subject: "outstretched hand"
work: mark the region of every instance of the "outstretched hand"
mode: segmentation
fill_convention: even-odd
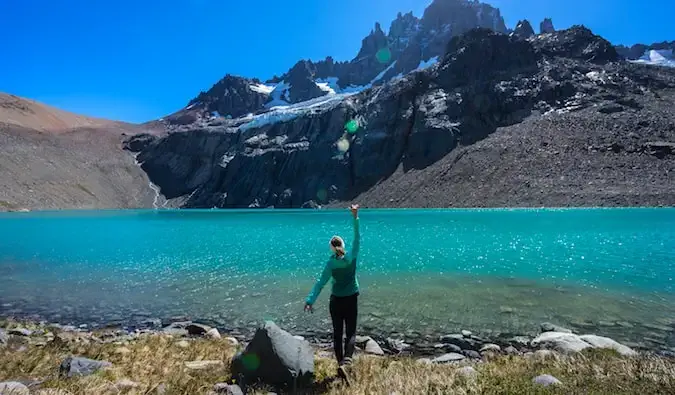
[[[313,313],[314,309],[313,309],[312,305],[306,303],[304,309],[305,312]]]
[[[350,206],[350,210],[354,218],[357,218],[358,216],[358,211],[360,207],[358,204],[353,204]]]

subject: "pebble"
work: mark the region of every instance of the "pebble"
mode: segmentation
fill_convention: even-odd
[[[521,353],[516,348],[512,346],[509,346],[505,348],[504,351],[507,355],[518,355]]]
[[[462,330],[461,333],[463,337],[467,338],[471,338],[472,334],[473,335],[471,331],[466,330]]]
[[[546,387],[554,385],[560,385],[563,383],[562,382],[553,376],[546,374],[535,377],[532,381],[534,383],[533,384],[542,386]]]
[[[195,361],[185,362],[185,367],[191,370],[206,370],[216,368],[224,368],[225,366],[224,362],[220,360],[205,360],[203,361]]]
[[[236,395],[244,395],[244,394],[241,388],[237,385],[232,385],[225,383],[218,383],[213,386],[213,391],[219,394]]]

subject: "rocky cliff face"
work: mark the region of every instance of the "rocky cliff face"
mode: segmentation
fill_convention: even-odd
[[[675,71],[618,62],[619,56],[612,45],[583,27],[574,28],[525,40],[486,29],[474,29],[447,42],[436,65],[356,94],[343,94],[316,98],[309,102],[252,116],[223,121],[217,124],[195,123],[165,137],[137,136],[127,141],[127,149],[137,152],[142,168],[168,199],[183,198],[185,207],[310,207],[330,202],[351,200],[396,178],[425,171],[489,137],[502,128],[512,128],[539,117],[555,121],[560,114],[574,113],[602,120],[629,111],[643,111],[645,102],[675,89]],[[403,196],[414,194],[414,190],[393,186],[389,204],[395,206]],[[644,147],[643,137],[637,136],[629,154],[652,156]],[[441,18],[423,23],[420,31],[430,31],[445,26]],[[436,201],[434,206],[452,206],[452,196]],[[626,142],[610,149],[629,155]],[[663,139],[675,138],[675,122],[671,131],[663,131]],[[672,166],[673,156],[667,152],[659,159]],[[515,146],[515,160],[530,150]],[[420,52],[424,52],[424,40],[418,40]],[[566,129],[563,133],[584,133]],[[659,110],[671,106],[658,104]]]
[[[540,24],[540,34],[544,34],[551,33],[555,32],[555,30],[552,19],[548,18],[545,18]]]
[[[527,20],[521,20],[523,21],[519,21],[514,30],[512,34],[520,38],[526,39],[531,37],[535,35],[535,33],[529,21]]]
[[[620,55],[626,59],[633,60],[637,60],[644,56],[647,52],[652,50],[657,51],[669,51],[674,54],[675,50],[675,41],[667,42],[669,41],[663,41],[665,42],[650,44],[651,45],[643,44],[636,44],[630,47],[625,46],[621,45],[617,46],[616,49]]]

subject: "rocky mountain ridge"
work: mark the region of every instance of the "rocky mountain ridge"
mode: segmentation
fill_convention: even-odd
[[[612,44],[583,27],[525,38],[480,28],[452,38],[436,64],[359,92],[320,96],[301,103],[238,118],[188,123],[164,138],[140,135],[127,141],[127,149],[138,153],[137,160],[165,197],[182,201],[183,207],[311,207],[358,198],[365,203],[388,207],[410,206],[416,191],[426,190],[426,207],[517,205],[532,203],[573,202],[578,205],[654,205],[675,203],[675,194],[667,181],[674,162],[675,121],[670,106],[675,86],[675,70],[623,62]],[[577,198],[575,194],[589,180],[589,174],[574,175],[574,168],[590,166],[588,172],[599,172],[610,164],[617,168],[632,167],[631,178],[613,187],[615,180],[590,179],[612,184],[594,188],[594,194]],[[516,136],[500,142],[498,136],[510,135],[513,129],[540,146],[529,154],[537,168],[520,169],[529,146],[512,145]],[[459,189],[470,185],[480,191],[468,200],[443,179],[458,169],[470,168],[472,175],[453,179]],[[412,182],[440,165],[447,166],[441,175],[437,173],[422,187],[411,188]],[[497,139],[500,149],[486,156],[474,155],[474,149]],[[490,179],[490,171],[497,171],[488,159],[507,161],[498,168],[504,174],[497,180]],[[536,187],[540,197],[520,200],[509,199]],[[638,134],[627,123],[637,119],[644,123]],[[578,165],[570,168],[555,158],[557,154]],[[562,178],[573,187],[561,190],[554,187]],[[519,187],[501,195],[498,187],[510,188]],[[635,188],[654,191],[643,196]],[[519,180],[532,176],[524,187]],[[374,30],[372,41],[382,36]],[[476,161],[469,168],[465,160]]]

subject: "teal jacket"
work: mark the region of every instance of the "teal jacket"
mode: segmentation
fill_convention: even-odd
[[[351,251],[340,259],[336,255],[332,255],[326,264],[320,277],[316,282],[306,299],[306,304],[313,305],[324,287],[331,278],[333,279],[332,288],[332,295],[339,297],[351,296],[359,292],[359,284],[356,275],[356,268],[360,245],[359,218],[354,218],[354,239]]]

